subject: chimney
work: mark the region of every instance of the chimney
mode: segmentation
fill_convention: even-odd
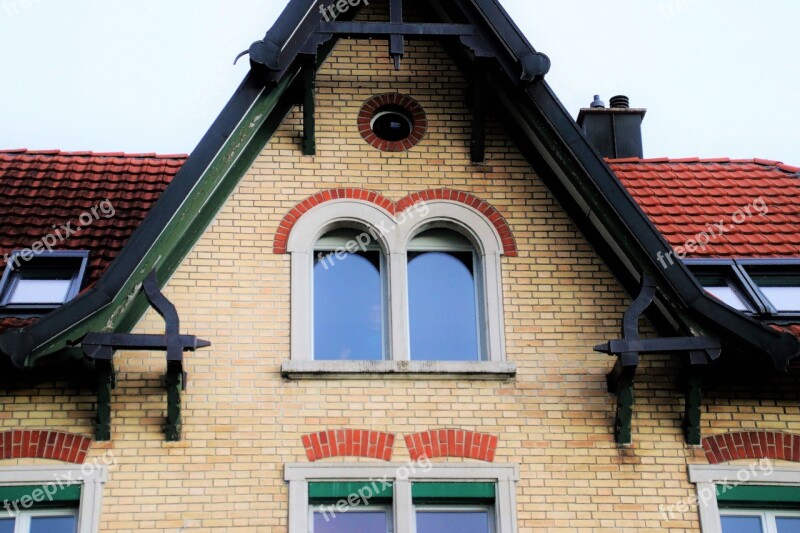
[[[628,97],[624,96],[614,96],[610,101],[610,107],[606,108],[600,97],[596,95],[589,108],[581,109],[578,117],[577,122],[592,145],[603,157],[615,159],[634,157],[643,158],[643,151],[641,125],[647,109],[631,109]]]

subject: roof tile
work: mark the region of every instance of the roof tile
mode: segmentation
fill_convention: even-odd
[[[96,282],[113,260],[185,161],[188,156],[143,154],[42,151],[15,150],[0,150],[0,205],[14,207],[0,210],[0,266],[5,267],[5,255],[15,250],[29,247],[47,235],[53,234],[63,225],[81,226],[80,216],[95,208],[98,215],[79,232],[57,244],[56,249],[90,251],[87,285]],[[0,331],[30,324],[32,319],[5,318],[0,321]],[[106,199],[113,205],[114,216],[108,219],[98,207]]]

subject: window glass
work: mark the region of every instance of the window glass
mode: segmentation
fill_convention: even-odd
[[[759,286],[760,290],[778,312],[800,312],[800,276],[778,272],[766,272],[762,270],[760,271],[750,272],[751,278],[755,284]]]
[[[706,286],[705,290],[726,304],[740,311],[749,311],[749,308],[739,294],[730,287],[726,285],[727,286]]]
[[[490,514],[488,510],[454,510],[450,511],[442,510],[435,510],[427,511],[418,509],[416,515],[417,533],[490,533]]]
[[[410,346],[411,360],[436,361],[480,361],[475,263],[475,253],[470,244],[464,237],[447,230],[430,230],[419,235],[409,244],[408,263],[408,283]]]
[[[49,279],[41,277],[29,277],[26,275],[19,279],[13,288],[8,301],[11,304],[61,304],[65,302],[68,296],[71,285],[71,278],[62,279]],[[59,276],[61,278],[65,276]]]
[[[721,519],[723,533],[763,533],[761,516],[755,515],[753,516],[722,516]]]
[[[313,314],[314,328],[314,359],[319,360],[380,360],[384,358],[384,343],[381,252],[377,250],[358,251],[354,253],[347,253],[333,246],[341,239],[343,245],[348,239],[340,232],[332,232],[319,240],[325,245],[315,253],[314,268]]]
[[[761,290],[764,295],[779,312],[793,312],[800,311],[800,287],[770,287],[762,286]]]
[[[0,294],[0,305],[11,306],[14,313],[25,306],[32,309],[48,306],[57,306],[63,304],[79,292],[85,273],[88,260],[88,252],[76,251],[55,251],[51,253],[44,253],[25,260],[26,255],[15,253],[12,258],[7,262]]]
[[[39,517],[33,516],[30,523],[30,533],[75,533],[77,522],[76,516],[43,516]]]
[[[776,524],[778,533],[800,533],[800,517],[776,517]]]
[[[351,511],[334,515],[315,512],[313,516],[313,533],[386,533],[390,531],[388,524],[390,523],[387,511],[376,511],[360,512]]]

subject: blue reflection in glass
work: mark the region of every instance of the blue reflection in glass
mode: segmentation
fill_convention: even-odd
[[[800,533],[800,518],[776,517],[776,521],[778,533]]]
[[[59,516],[57,517],[50,516],[46,517],[31,517],[30,533],[75,533],[77,518],[73,516]]]
[[[435,361],[479,361],[477,330],[476,290],[472,264],[473,253],[422,252],[409,254],[408,277],[410,343],[412,360]]]
[[[489,533],[489,515],[488,511],[475,512],[463,511],[459,512],[455,511],[451,512],[435,512],[417,512],[416,516],[417,526],[417,533]]]
[[[314,351],[316,360],[383,360],[383,320],[380,257],[380,252],[346,254],[344,259],[339,259],[334,255],[316,256],[314,268]]]
[[[757,516],[722,516],[721,519],[723,533],[762,533],[761,517]]]
[[[334,517],[331,513],[326,514],[315,512],[313,522],[313,533],[386,533],[387,529],[387,517],[386,512],[359,512],[351,511],[346,513],[337,513]]]
[[[15,525],[15,518],[5,518],[0,520],[0,533],[14,533]]]

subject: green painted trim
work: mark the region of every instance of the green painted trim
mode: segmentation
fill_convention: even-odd
[[[743,484],[736,486],[716,485],[717,501],[721,507],[755,507],[768,509],[772,507],[785,508],[789,506],[793,508],[800,508],[800,486],[775,486]]]
[[[496,497],[495,484],[488,482],[418,482],[412,484],[412,498],[415,503],[454,503],[458,502],[469,503],[494,503]]]
[[[176,442],[181,440],[182,417],[181,412],[181,393],[183,389],[183,375],[182,368],[176,368],[169,363],[165,379],[165,383],[167,391],[167,420],[164,430],[167,442]]]
[[[391,501],[393,496],[393,486],[384,487],[382,483],[377,481],[373,482],[313,482],[309,483],[309,502],[312,504],[318,504],[335,503],[342,500],[346,501],[355,497],[357,503],[386,503]]]
[[[36,508],[48,505],[52,502],[72,502],[76,503],[80,501],[81,491],[81,484],[76,484],[59,486],[57,483],[44,483],[46,484],[24,485],[6,485],[0,486],[0,501],[9,503],[13,508],[12,502],[19,502],[19,505],[27,509]]]

